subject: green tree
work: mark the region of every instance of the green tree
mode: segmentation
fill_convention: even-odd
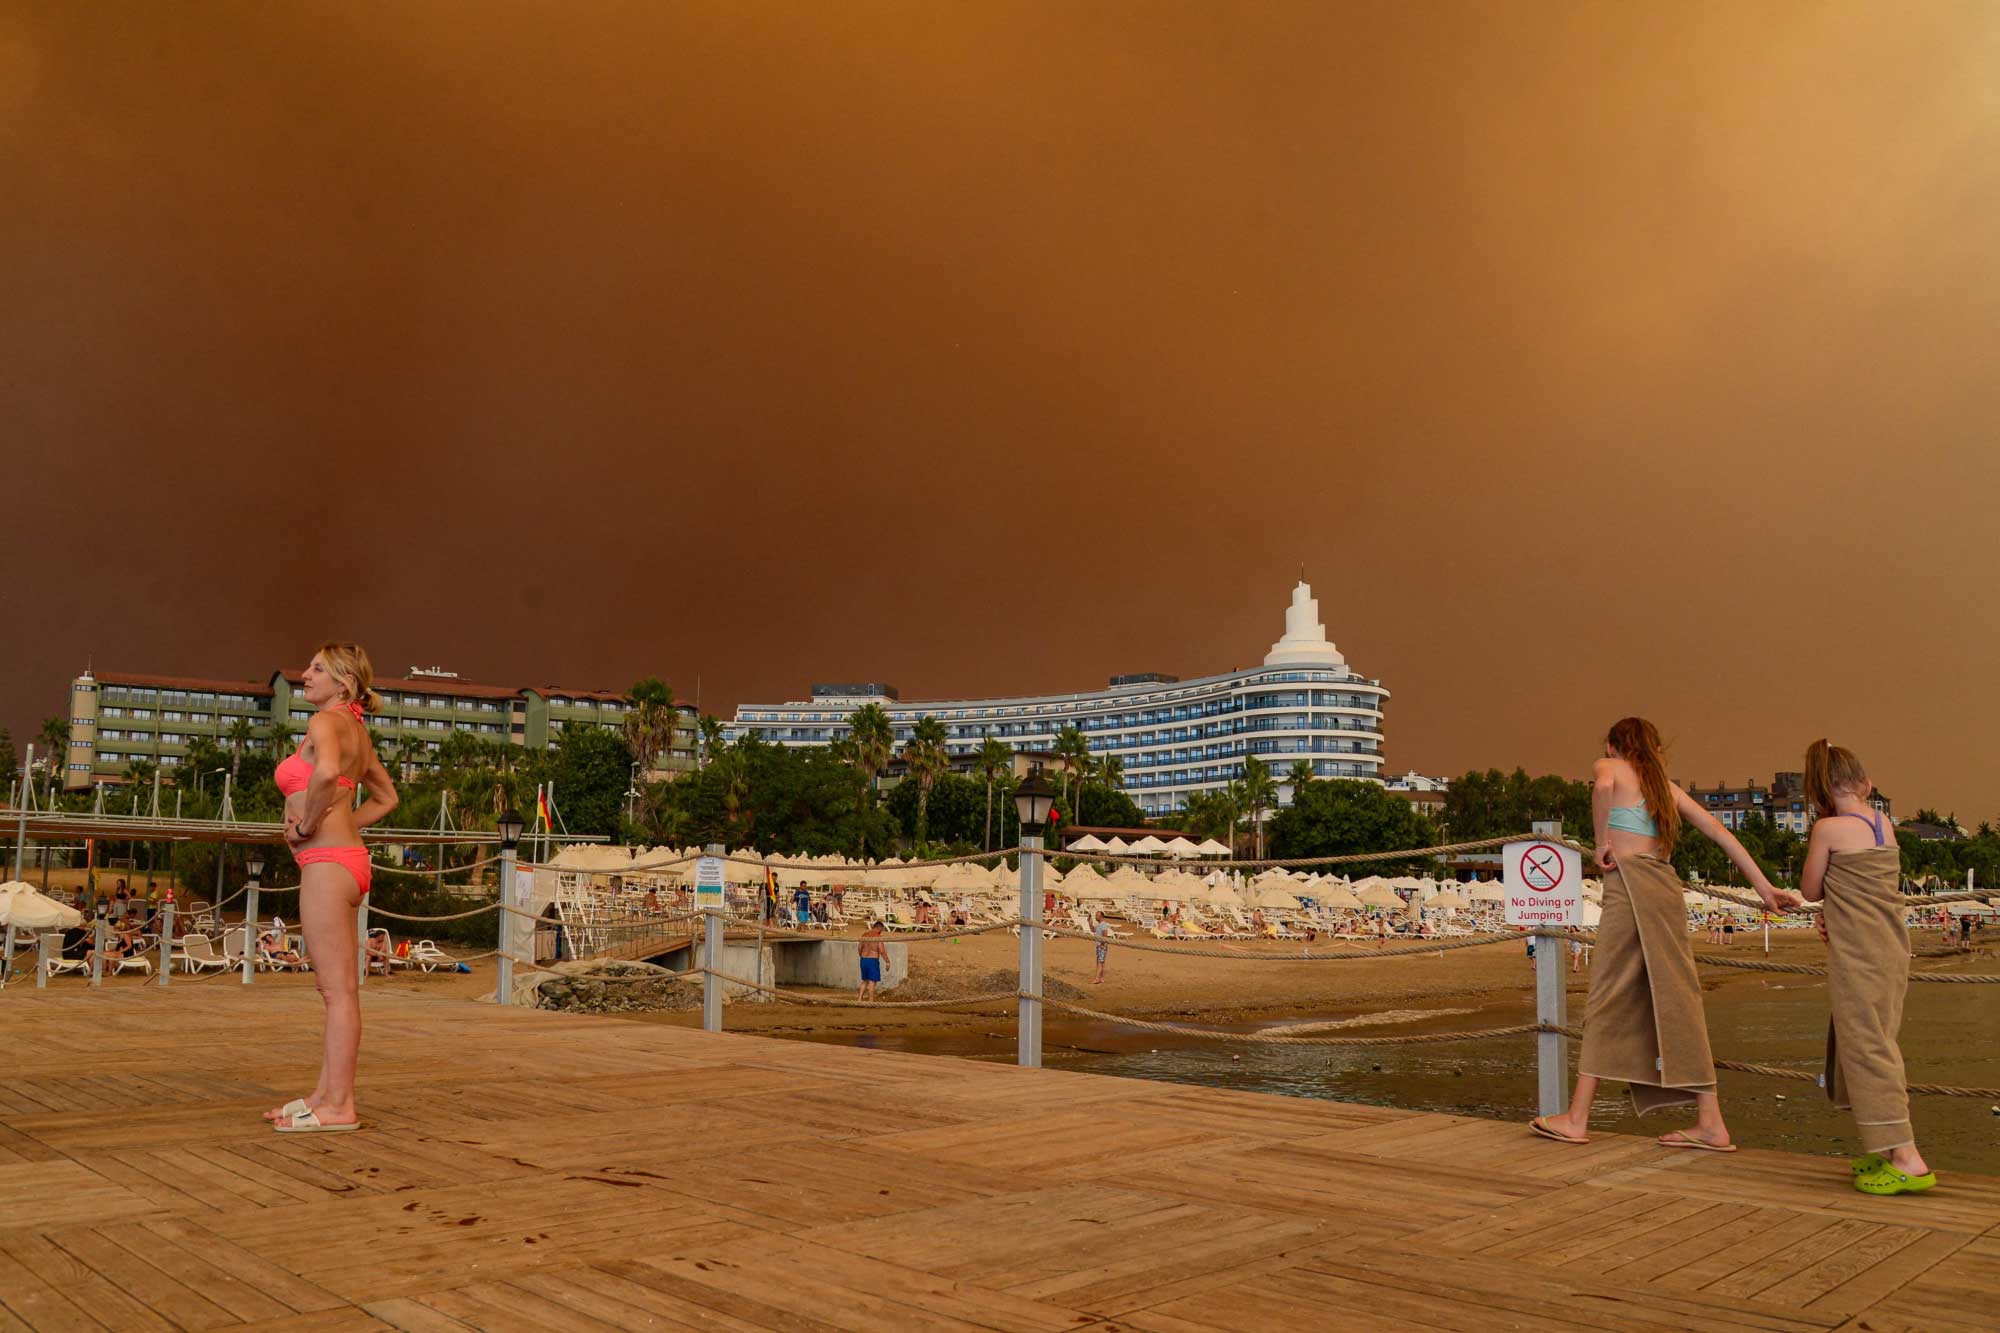
[[[928,842],[928,810],[930,793],[939,776],[950,768],[946,729],[938,719],[925,714],[915,724],[911,738],[904,747],[903,756],[911,778],[918,784],[919,796],[915,836],[919,848]]]
[[[1302,759],[1294,762],[1291,766],[1286,779],[1293,789],[1295,793],[1317,779],[1310,761]]]
[[[875,788],[877,777],[894,753],[894,727],[887,713],[880,704],[870,703],[859,708],[848,718],[850,744],[847,748],[849,760],[871,790]]]
[[[10,730],[0,726],[0,775],[11,781],[16,779],[20,765],[20,756]]]
[[[1268,765],[1254,755],[1248,755],[1244,760],[1241,781],[1241,805],[1249,814],[1256,845],[1256,859],[1264,858],[1265,834],[1263,812],[1277,803],[1277,784]]]
[[[672,688],[656,677],[647,677],[635,683],[626,697],[628,706],[623,725],[624,737],[643,775],[655,770],[660,755],[671,751],[673,738],[679,717]]]
[[[230,753],[230,767],[233,775],[240,770],[241,760],[245,752],[257,735],[255,724],[248,717],[236,717],[224,731]],[[276,751],[282,748],[274,741],[272,748]]]
[[[1436,832],[1429,819],[1413,809],[1407,801],[1376,783],[1351,779],[1331,779],[1311,782],[1288,808],[1280,810],[1270,823],[1272,853],[1280,858],[1346,855],[1433,846]],[[1361,873],[1378,873],[1408,862],[1383,862],[1378,865],[1355,867]]]
[[[1011,771],[1014,750],[1005,742],[993,737],[986,737],[977,752],[976,763],[985,785],[985,827],[981,850],[990,850],[993,844],[991,834],[994,785],[1002,773]]]
[[[1526,832],[1536,820],[1560,820],[1566,835],[1589,843],[1593,836],[1590,784],[1553,775],[1530,777],[1523,768],[1504,774],[1498,769],[1468,772],[1449,783],[1440,820],[1454,840],[1472,840]]]
[[[625,793],[629,784],[632,753],[621,734],[606,727],[566,727],[548,765],[548,779],[556,784],[564,825],[570,833],[615,835],[619,832]]]
[[[706,767],[712,756],[723,747],[723,724],[714,714],[701,714],[697,726],[701,750],[700,759],[700,767]]]
[[[53,767],[51,771],[60,773],[66,760],[71,724],[65,719],[54,715],[44,719],[37,736],[37,749],[50,758]]]
[[[1091,755],[1087,739],[1079,729],[1072,725],[1066,725],[1057,732],[1052,749],[1061,766],[1064,777],[1063,790],[1063,804],[1066,812],[1075,823],[1076,803],[1074,795],[1075,785],[1081,782],[1088,771]]]

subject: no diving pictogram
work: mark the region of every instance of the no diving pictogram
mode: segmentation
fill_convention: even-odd
[[[1520,872],[1523,884],[1534,891],[1547,892],[1555,890],[1561,883],[1564,873],[1564,862],[1558,848],[1545,843],[1536,843],[1525,849],[1520,860]]]

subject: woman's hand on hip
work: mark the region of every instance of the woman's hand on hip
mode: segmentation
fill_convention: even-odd
[[[1616,868],[1616,862],[1615,857],[1608,845],[1600,844],[1594,849],[1594,862],[1601,871],[1608,871]]]

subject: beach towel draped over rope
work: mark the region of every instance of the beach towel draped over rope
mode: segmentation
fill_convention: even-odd
[[[1682,883],[1669,864],[1655,857],[1626,853],[1603,880],[1603,915],[1599,923],[1579,1073],[1628,1083],[1637,1113],[1693,1103],[1696,1095],[1715,1091],[1715,1068],[1708,1040],[1699,980],[1688,935]]]
[[[1832,1013],[1828,1030],[1824,1082],[1834,1106],[1853,1111],[1864,1151],[1881,1153],[1913,1143],[1904,1065],[1898,1041],[1909,973],[1908,942],[1898,885],[1899,851],[1884,847],[1832,853],[1824,881],[1824,905],[1828,958],[1828,990]]]

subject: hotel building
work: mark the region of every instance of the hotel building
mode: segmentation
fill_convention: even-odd
[[[1706,789],[1698,783],[1687,783],[1686,789],[1691,798],[1709,810],[1726,828],[1741,829],[1752,814],[1763,814],[1777,827],[1803,836],[1810,832],[1816,813],[1804,794],[1804,774],[1799,772],[1778,772],[1768,787],[1752,779],[1739,788],[1722,782]],[[1871,806],[1894,821],[1890,798],[1877,791],[1870,798]]]
[[[723,734],[730,739],[752,734],[769,743],[797,747],[829,745],[849,733],[848,716],[863,704],[880,704],[891,717],[899,750],[920,718],[931,716],[943,723],[954,764],[965,763],[988,737],[1001,739],[1018,751],[1047,751],[1063,727],[1078,727],[1096,757],[1116,756],[1123,761],[1122,786],[1149,818],[1169,814],[1195,792],[1216,790],[1241,775],[1245,756],[1255,755],[1269,765],[1280,785],[1280,805],[1292,799],[1287,774],[1295,762],[1308,762],[1317,777],[1381,779],[1384,704],[1390,693],[1379,681],[1355,673],[1327,637],[1308,584],[1299,582],[1285,615],[1285,631],[1258,667],[1187,680],[1155,673],[1115,676],[1103,690],[1004,698],[903,701],[889,685],[813,685],[809,699],[784,704],[742,704]]]
[[[168,772],[181,764],[194,737],[204,737],[227,749],[239,724],[249,724],[248,748],[265,750],[273,723],[281,720],[292,738],[300,737],[313,711],[299,694],[300,673],[280,670],[261,680],[225,680],[87,670],[70,685],[70,737],[63,781],[68,790],[87,788],[100,781],[122,781],[127,766],[136,761],[152,762]],[[411,767],[413,753],[435,754],[448,734],[462,731],[532,749],[553,748],[566,728],[576,726],[622,726],[628,708],[623,693],[552,686],[502,686],[474,684],[442,670],[413,668],[406,678],[375,681],[384,707],[366,718],[370,728],[384,743],[384,759],[393,767]],[[656,776],[695,768],[696,720],[693,704],[677,704],[681,717],[670,748],[655,764]]]

